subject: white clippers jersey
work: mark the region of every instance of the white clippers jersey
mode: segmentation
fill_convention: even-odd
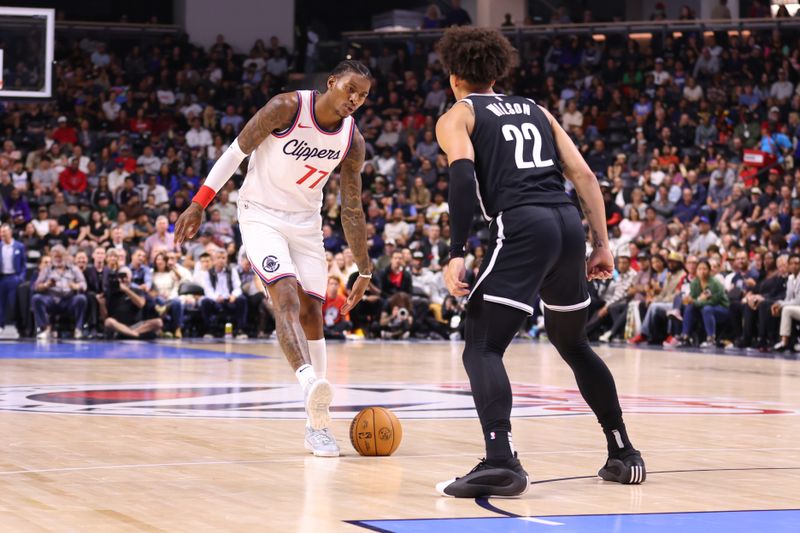
[[[273,209],[294,212],[320,212],[323,200],[323,189],[329,176],[345,157],[350,147],[353,135],[354,121],[352,117],[344,118],[339,129],[334,132],[325,131],[317,124],[313,112],[314,102],[317,96],[316,91],[298,91],[298,111],[293,123],[288,129],[272,134],[260,144],[250,156],[248,171],[239,195],[240,200],[251,201]]]

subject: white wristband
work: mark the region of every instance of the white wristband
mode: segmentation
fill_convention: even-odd
[[[373,278],[372,277],[372,273],[367,274],[363,274],[359,272],[359,277],[369,279]]]

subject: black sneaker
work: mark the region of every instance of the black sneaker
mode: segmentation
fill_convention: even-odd
[[[626,484],[642,484],[646,479],[646,470],[644,462],[639,451],[635,450],[622,458],[613,458],[609,457],[604,467],[599,470],[598,476],[606,481],[611,481]]]
[[[514,457],[508,460],[504,466],[489,465],[484,458],[465,476],[438,483],[435,487],[439,493],[444,496],[462,498],[472,498],[486,496],[517,497],[526,493],[530,485],[528,475],[517,458],[516,452]]]

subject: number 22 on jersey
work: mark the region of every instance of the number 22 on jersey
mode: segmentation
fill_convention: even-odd
[[[521,128],[511,124],[502,125],[502,132],[506,141],[512,141],[516,143],[515,148],[515,160],[516,164],[519,169],[550,167],[554,164],[552,159],[541,160],[542,142],[542,137],[537,127],[531,123],[522,123]],[[533,140],[532,161],[526,161],[524,158],[524,144],[526,140]]]

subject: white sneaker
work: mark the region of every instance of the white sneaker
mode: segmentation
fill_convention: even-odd
[[[326,379],[322,378],[311,382],[305,391],[305,407],[310,425],[313,429],[322,430],[330,425],[330,419],[329,408],[333,395],[331,384]]]
[[[7,339],[19,339],[19,333],[15,325],[6,325],[0,332],[0,338]]]
[[[50,340],[50,334],[51,332],[49,328],[40,331],[36,336],[37,340],[41,341],[45,341]]]
[[[612,331],[610,329],[609,331],[601,335],[598,340],[602,343],[609,343],[611,338]]]
[[[245,333],[240,333],[235,336],[235,340],[248,340],[249,336]]]
[[[83,338],[83,334],[81,330],[77,328],[74,331],[74,339],[77,340],[81,339]]]
[[[336,441],[327,427],[319,430],[306,426],[305,433],[305,449],[312,452],[314,456],[321,457],[338,457],[340,454],[340,449]]]

